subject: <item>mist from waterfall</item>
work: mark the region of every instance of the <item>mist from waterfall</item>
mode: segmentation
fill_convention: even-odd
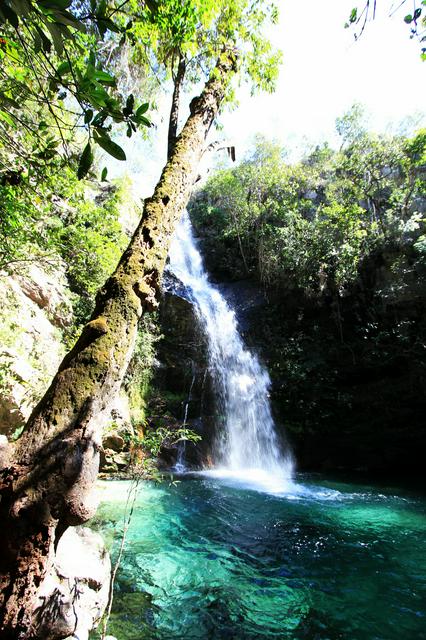
[[[209,368],[217,395],[218,410],[223,424],[219,424],[213,456],[215,467],[209,474],[230,477],[251,483],[255,482],[270,490],[283,490],[291,481],[293,467],[290,453],[282,452],[275,430],[269,398],[270,377],[255,355],[248,350],[239,334],[235,314],[218,289],[210,283],[194,236],[188,215],[186,211],[173,239],[169,255],[170,261],[168,268],[184,285],[195,306],[200,324],[206,335],[209,354]]]

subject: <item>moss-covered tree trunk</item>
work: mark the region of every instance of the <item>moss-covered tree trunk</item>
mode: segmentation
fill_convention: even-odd
[[[192,101],[188,118],[152,197],[146,200],[141,221],[115,272],[98,294],[94,313],[71,352],[65,357],[48,391],[33,412],[20,439],[10,453],[9,459],[3,457],[3,468],[0,474],[0,637],[18,640],[37,637],[37,624],[34,609],[39,585],[49,569],[54,558],[55,543],[68,526],[83,523],[95,513],[96,506],[91,495],[98,472],[102,424],[110,401],[118,391],[134,347],[139,319],[143,313],[155,307],[157,295],[172,233],[189,198],[206,137],[225,92],[229,76],[235,69],[235,59],[232,53],[227,52],[222,54],[202,94]]]

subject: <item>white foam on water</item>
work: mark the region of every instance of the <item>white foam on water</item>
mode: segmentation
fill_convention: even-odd
[[[210,469],[197,472],[198,475],[208,478],[218,479],[226,483],[239,488],[250,489],[274,495],[286,495],[295,491],[298,486],[290,480],[285,470],[280,474],[274,474],[268,473],[265,469],[257,468],[234,469],[223,467]]]

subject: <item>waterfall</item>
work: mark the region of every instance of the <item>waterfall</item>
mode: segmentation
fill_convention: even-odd
[[[272,477],[274,486],[278,483],[280,488],[291,480],[292,472],[291,456],[282,452],[274,427],[269,398],[270,379],[268,374],[255,355],[247,349],[238,330],[235,314],[218,289],[210,283],[193,234],[189,217],[186,212],[176,231],[169,253],[170,261],[168,268],[183,284],[195,306],[199,321],[207,339],[209,355],[209,368],[218,397],[218,403],[223,423],[218,430],[213,457],[217,474],[223,474],[252,481],[256,480],[270,486]]]

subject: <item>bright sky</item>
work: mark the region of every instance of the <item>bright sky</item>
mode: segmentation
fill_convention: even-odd
[[[241,99],[238,111],[223,117],[226,133],[245,149],[250,134],[258,132],[293,146],[306,138],[314,142],[333,139],[335,119],[349,109],[354,102],[363,103],[371,117],[371,129],[382,132],[391,122],[397,123],[407,116],[426,112],[426,62],[420,61],[420,46],[418,41],[409,39],[409,28],[402,20],[408,8],[389,18],[391,0],[378,0],[378,12],[374,22],[369,23],[361,38],[355,43],[352,31],[343,28],[353,6],[363,4],[362,0],[293,0],[280,0],[280,23],[271,37],[283,52],[283,62],[277,91],[273,94],[250,98],[247,90]],[[395,5],[400,4],[400,0],[395,0]]]
[[[423,115],[422,125],[426,127],[426,62],[421,63],[419,41],[409,39],[409,27],[403,23],[404,9],[390,18],[389,13],[393,3],[397,6],[401,0],[378,0],[378,11],[375,21],[369,24],[361,39],[355,43],[352,30],[343,29],[352,8],[355,4],[362,5],[364,0],[277,0],[280,8],[280,22],[270,37],[282,50],[284,59],[276,92],[271,95],[261,95],[251,98],[246,87],[241,89],[239,108],[222,116],[223,132],[213,134],[215,138],[226,138],[237,146],[237,157],[241,158],[250,146],[255,134],[260,133],[272,139],[276,139],[292,149],[294,159],[310,143],[327,141],[337,144],[334,127],[335,119],[346,111],[356,102],[363,103],[371,116],[370,129],[383,132],[392,123],[396,125],[407,116]],[[143,196],[148,195],[155,184],[165,160],[167,116],[163,116],[163,123],[158,125],[151,149],[141,148],[139,136],[119,141],[126,147],[128,163],[108,162],[111,177],[126,172],[131,173],[136,180],[136,190]],[[160,113],[165,114],[170,102],[170,95],[163,99]]]

